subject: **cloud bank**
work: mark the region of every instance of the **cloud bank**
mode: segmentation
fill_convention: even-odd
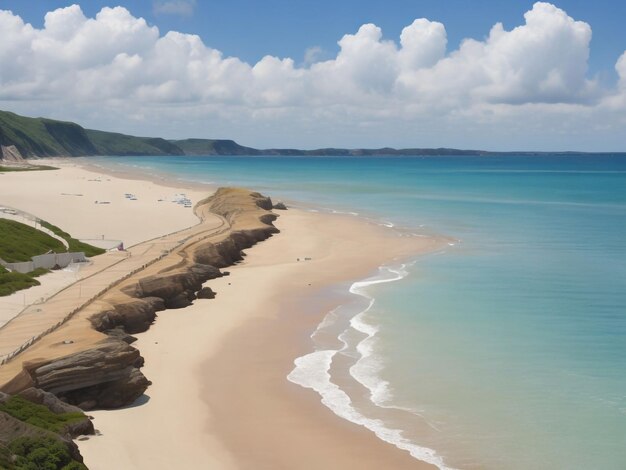
[[[236,137],[251,145],[382,145],[425,146],[429,145],[536,148],[572,148],[571,143],[587,148],[601,145],[626,145],[621,131],[626,120],[626,52],[615,63],[620,82],[609,90],[588,75],[587,66],[592,30],[587,23],[575,20],[553,4],[538,2],[524,16],[525,23],[507,32],[498,22],[483,40],[465,39],[457,50],[448,51],[445,25],[419,18],[403,29],[398,41],[386,39],[378,25],[366,24],[339,39],[336,58],[319,61],[317,52],[308,54],[303,66],[291,59],[266,56],[253,65],[209,47],[197,36],[171,31],[165,34],[122,7],[104,8],[93,18],[87,18],[78,5],[48,12],[42,29],[34,28],[9,11],[0,11],[0,104],[19,111],[62,110],[65,117],[123,132],[139,131],[176,137],[191,132],[204,137]],[[191,6],[191,2],[158,2],[162,7]]]

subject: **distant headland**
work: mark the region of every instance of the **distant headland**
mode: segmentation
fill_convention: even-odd
[[[86,129],[76,123],[42,118],[32,118],[5,111],[0,111],[0,160],[18,161],[24,158],[99,156],[199,156],[203,155],[248,156],[269,155],[282,156],[460,156],[553,155],[578,155],[591,154],[590,152],[532,152],[524,151],[508,152],[447,148],[411,148],[397,149],[388,147],[372,149],[358,148],[353,149],[339,148],[324,148],[309,150],[286,148],[259,149],[240,145],[233,140],[192,138],[180,140],[168,140],[157,137],[140,137],[105,131]],[[602,152],[593,154],[604,155],[626,155],[626,152]]]

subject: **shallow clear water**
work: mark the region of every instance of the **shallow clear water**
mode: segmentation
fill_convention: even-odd
[[[626,468],[626,158],[614,157],[405,157],[401,158],[257,157],[133,157],[97,159],[106,165],[131,165],[189,180],[248,186],[277,198],[301,201],[317,207],[351,211],[418,232],[441,232],[462,242],[440,254],[425,256],[406,268],[402,281],[371,285],[362,291],[377,301],[350,327],[349,322],[358,308],[338,323],[352,358],[336,356],[338,368],[343,360],[354,376],[373,388],[378,383],[374,398],[378,405],[396,408],[374,410],[371,401],[352,395],[353,406],[363,415],[382,420],[409,440],[437,452],[447,466],[462,468],[513,469]],[[345,390],[360,391],[356,385],[345,382]],[[394,276],[393,271],[384,271],[381,278]]]

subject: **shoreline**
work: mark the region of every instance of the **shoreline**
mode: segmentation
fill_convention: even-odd
[[[218,390],[206,379],[203,394],[210,407],[219,409],[218,426],[226,427],[229,416],[242,407],[241,415],[254,415],[242,428],[255,430],[242,437],[239,427],[235,425],[225,440],[235,450],[255,440],[254,449],[249,449],[241,460],[243,469],[254,465],[260,468],[324,468],[332,461],[337,468],[348,467],[358,462],[359,468],[437,468],[413,457],[393,444],[384,441],[370,430],[337,414],[329,405],[325,406],[317,392],[287,380],[294,368],[294,360],[311,353],[312,346],[311,335],[329,312],[348,301],[347,292],[336,293],[336,285],[352,285],[370,274],[389,259],[384,255],[373,263],[363,262],[350,272],[336,273],[337,278],[323,280],[323,273],[310,273],[311,278],[322,284],[313,292],[304,292],[291,282],[289,295],[267,299],[267,303],[274,308],[275,314],[262,316],[255,321],[245,324],[230,334],[221,349],[203,365],[203,370],[220,377]],[[276,460],[264,451],[273,441],[289,441],[289,452]],[[245,367],[248,360],[255,355],[261,355],[249,369],[262,370],[251,375],[247,373],[232,375],[229,370]],[[262,397],[248,397],[246,392],[237,392],[236,405],[224,408],[234,390],[255,390]],[[269,429],[256,425],[258,419],[265,423],[273,421]],[[364,222],[343,218],[343,223],[360,225]],[[346,226],[336,229],[335,235],[346,232]],[[379,236],[383,230],[370,226]],[[398,260],[405,258],[405,253],[397,255]],[[359,254],[352,252],[351,256],[362,258]],[[261,431],[270,432],[266,438]],[[338,419],[344,423],[332,424]],[[302,434],[296,439],[294,432]]]
[[[260,469],[266,460],[268,468],[294,467],[308,451],[317,465],[345,460],[345,466],[355,462],[347,448],[363,454],[363,459],[377,466],[393,462],[394,468],[435,468],[380,440],[372,433],[335,415],[321,404],[318,394],[286,381],[294,359],[307,353],[303,336],[311,333],[332,304],[324,292],[338,283],[361,279],[390,258],[415,255],[415,246],[409,247],[408,238],[394,240],[404,247],[385,251],[383,242],[377,260],[364,260],[361,251],[344,243],[346,233],[364,234],[379,242],[389,230],[360,218],[328,214],[317,214],[289,209],[277,223],[278,227],[288,224],[282,234],[255,247],[240,265],[230,268],[231,276],[212,280],[206,284],[218,292],[218,298],[209,301],[199,300],[186,309],[159,313],[159,320],[146,332],[138,335],[137,347],[146,360],[143,370],[153,384],[147,391],[142,405],[111,411],[94,411],[96,428],[102,428],[104,434],[79,443],[87,464],[92,468],[110,468],[112,456],[109,451],[113,444],[124,468],[164,468],[181,462],[181,455],[188,456],[190,465],[200,458],[221,468],[237,468],[250,459]],[[239,374],[262,381],[272,378],[275,394],[292,401],[286,433],[273,426],[274,435],[257,428],[252,440],[235,435],[243,429],[253,429],[231,418],[234,412],[242,413],[233,397],[233,390],[245,395],[239,399],[257,400],[255,384],[232,384],[233,374],[227,370],[235,367],[236,359],[243,361],[240,367],[251,372],[250,355],[264,349],[274,359],[261,374]],[[147,455],[159,440],[157,436],[136,440],[147,429],[159,429],[163,423],[189,435],[189,423],[193,422],[198,441],[177,444],[174,461],[168,463],[158,456]],[[278,460],[268,461],[267,449],[276,450],[276,435],[291,443],[286,450],[281,443]],[[293,256],[316,253],[311,262],[276,261],[276,257],[284,257],[287,251]],[[285,283],[293,283],[296,275],[310,276],[311,284],[290,286],[290,294],[285,297]],[[132,181],[137,179],[132,175],[117,172],[113,175],[98,166],[97,172]],[[185,406],[173,407],[181,401],[176,395],[182,387],[189,389]],[[200,354],[188,337],[194,333],[205,346]],[[229,286],[238,284],[251,297],[245,301]],[[275,422],[288,417],[279,407],[268,418]],[[265,396],[264,410],[277,405],[276,396]],[[330,240],[344,245],[334,252],[324,252]],[[301,311],[304,301],[317,306],[307,315]],[[343,228],[331,234],[315,231],[337,225]],[[301,310],[299,318],[283,317],[287,311]],[[294,439],[294,426],[309,438]],[[185,375],[185,381],[171,380],[174,372]],[[163,348],[171,340],[175,344],[168,354]],[[255,340],[250,335],[266,342],[254,349]],[[174,361],[168,357],[175,349],[180,356]],[[321,448],[311,445],[311,439],[320,439]],[[172,446],[171,435],[166,433],[165,445]],[[215,310],[229,311],[230,318],[217,318],[229,314]],[[342,259],[341,250],[351,253]],[[336,269],[341,262],[349,268]],[[231,410],[227,418],[222,415],[226,409]],[[192,363],[191,370],[179,370]],[[427,239],[413,240],[423,245]],[[276,369],[276,362],[281,364],[280,374]],[[309,234],[301,232],[306,224]],[[269,439],[265,446],[259,441]],[[296,355],[284,354],[296,350]],[[275,351],[276,344],[284,347]],[[139,420],[143,426],[132,424]],[[259,330],[259,322],[266,325]],[[208,332],[209,340],[202,333]]]
[[[295,336],[300,339],[294,345],[297,349],[295,354],[285,354],[284,350],[280,351],[283,369],[279,375],[275,370],[268,371],[267,375],[273,377],[290,391],[286,395],[292,397],[298,397],[297,400],[304,400],[297,409],[308,409],[307,419],[320,414],[324,415],[323,424],[320,428],[326,433],[331,429],[339,428],[337,435],[337,444],[332,444],[329,440],[324,443],[332,452],[332,461],[338,462],[341,458],[342,449],[336,449],[339,442],[343,448],[347,442],[351,442],[355,452],[362,448],[377,449],[367,459],[380,465],[393,461],[399,468],[436,468],[431,465],[425,464],[392,445],[382,441],[368,430],[337,416],[320,402],[320,397],[315,393],[287,381],[287,376],[293,367],[293,360],[298,357],[309,352],[310,345],[308,343],[309,335],[314,331],[322,317],[332,305],[327,303],[320,304],[320,297],[314,295],[314,301],[323,306],[320,310],[315,312],[315,318],[299,318],[297,322],[292,319],[293,328],[297,327],[299,331]],[[114,416],[117,412],[96,412],[97,419],[102,423],[105,418],[108,424],[101,426],[103,431],[110,436],[115,428],[116,437],[108,444],[116,447],[124,446],[124,442],[141,432],[139,427],[132,424],[138,421],[150,422],[151,418],[147,411],[156,400],[162,401],[159,405],[164,408],[167,402],[171,402],[178,391],[171,390],[163,381],[155,378],[162,374],[167,374],[167,368],[163,363],[167,361],[166,354],[159,349],[166,343],[165,333],[159,331],[161,324],[163,329],[176,330],[175,336],[192,334],[191,328],[181,328],[180,324],[174,324],[168,320],[163,319],[171,313],[165,312],[160,315],[159,321],[148,331],[139,335],[139,341],[138,346],[146,358],[146,374],[153,379],[154,383],[146,393],[151,397],[148,405],[143,407],[147,410],[142,414],[141,407],[124,410],[127,415],[123,418],[126,427],[132,429],[123,436],[117,434],[121,427],[117,422],[121,418]],[[196,364],[196,372],[189,374],[185,374],[185,379],[193,383],[190,387],[193,391],[199,386],[205,390],[205,405],[209,415],[214,417],[207,423],[203,422],[197,424],[196,431],[205,430],[204,445],[212,448],[214,453],[220,448],[222,457],[219,464],[219,468],[232,468],[246,467],[245,460],[237,449],[244,449],[250,446],[252,438],[233,444],[220,447],[220,442],[228,442],[229,438],[225,436],[228,426],[227,419],[218,423],[214,422],[216,412],[211,410],[224,410],[227,399],[231,398],[232,390],[240,390],[259,389],[254,387],[230,386],[224,390],[225,396],[214,401],[207,402],[206,396],[216,394],[217,390],[210,384],[202,384],[203,380],[198,376],[209,376],[214,378],[221,375],[231,376],[232,372],[224,371],[220,372],[219,365],[226,364],[227,369],[232,369],[233,354],[226,351],[215,351],[215,345],[204,350],[205,357],[212,351],[211,358]],[[248,251],[248,255],[242,264],[229,269],[231,275],[227,278],[213,280],[205,284],[212,287],[217,292],[218,298],[206,303],[207,315],[211,315],[210,311],[222,308],[219,304],[229,283],[241,282],[236,279],[237,272],[252,269],[262,269],[260,265],[255,268],[254,259],[259,257],[267,262],[267,255],[261,254],[257,256],[258,251],[266,251],[265,247],[269,244],[278,243],[279,239],[286,237],[291,230],[286,229],[278,236],[268,240]],[[219,322],[208,322],[206,329],[226,329],[216,339],[215,343],[230,344],[241,353],[245,348],[249,354],[258,354],[259,348],[249,348],[252,342],[248,341],[246,334],[242,334],[248,324],[254,324],[253,331],[255,336],[259,332],[257,322],[262,320],[252,312],[247,311],[253,317],[223,324]],[[391,232],[388,227],[381,227],[379,223],[343,214],[307,213],[303,211],[298,211],[300,215],[310,220],[342,220],[350,225],[367,226],[377,232],[377,236],[384,232],[388,236]],[[339,276],[332,280],[327,280],[325,287],[317,290],[329,289],[338,282],[356,281],[370,274],[372,270],[377,269],[381,262],[389,260],[387,256],[382,256],[384,258],[359,269],[359,273],[353,272],[350,277]],[[123,459],[119,461],[119,465],[133,466],[143,458],[135,449],[131,449],[125,446]],[[190,323],[197,327],[196,321],[207,320],[200,318],[202,307],[194,305],[176,313],[177,317],[184,313],[193,318]],[[84,455],[89,456],[92,447],[96,447],[99,438],[92,439],[81,443],[81,448],[89,449]],[[276,293],[269,307],[276,315],[280,315],[280,301],[275,297],[281,297]],[[276,223],[280,230],[283,220],[296,212],[292,209],[282,214]],[[176,464],[174,461],[159,463],[152,461],[149,465],[154,468]],[[263,330],[263,337],[272,338],[268,343],[275,342],[276,338],[269,333],[276,327]],[[256,293],[254,283],[246,279],[245,291],[249,294],[252,288]],[[253,460],[255,467],[264,468],[261,462],[262,456],[257,455]],[[237,299],[225,301],[229,309],[236,308]],[[177,426],[170,421],[171,426],[181,430],[186,429],[188,435],[189,429],[181,423]],[[297,305],[289,308],[302,310],[301,304],[307,302],[299,298]],[[186,400],[198,399],[197,394],[185,394]],[[151,442],[153,446],[155,437],[151,436],[147,441],[141,440],[146,446]],[[281,468],[280,464],[276,467],[276,461],[267,464],[267,468]],[[251,368],[249,364],[245,363],[240,366],[247,371]],[[257,305],[262,301],[267,303],[269,299],[258,299],[254,298]],[[152,363],[160,363],[160,368],[155,366],[156,370],[152,370]],[[172,394],[171,399],[159,398],[163,395]],[[240,426],[236,426],[232,431],[236,436]],[[275,444],[268,443],[268,448],[276,448]],[[314,222],[314,226],[330,225]],[[284,332],[283,337],[291,337],[290,333]],[[266,249],[275,252],[283,248]],[[376,455],[384,455],[385,457],[377,460]],[[260,434],[256,433],[254,439],[258,440]],[[164,412],[163,416],[169,416],[173,420],[169,413]],[[359,445],[355,443],[360,441],[367,443]],[[416,253],[405,253],[407,257]],[[246,414],[234,410],[230,410],[239,414]],[[207,428],[211,439],[206,436]],[[206,379],[207,382],[215,383],[215,381]],[[186,414],[189,419],[192,412]],[[314,452],[319,455],[319,448]],[[346,451],[345,458],[350,455]],[[310,422],[305,425],[310,428]],[[346,459],[345,465],[350,465]],[[178,376],[177,381],[183,380]],[[223,382],[222,378],[216,382]],[[294,412],[290,414],[303,414]],[[107,433],[106,429],[112,430]]]

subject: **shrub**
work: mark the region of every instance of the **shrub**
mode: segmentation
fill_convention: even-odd
[[[0,404],[0,410],[22,421],[45,430],[59,433],[64,431],[65,425],[74,422],[79,421],[85,418],[84,414],[79,412],[71,413],[61,413],[57,414],[50,411],[46,406],[33,403],[19,396],[13,396],[4,403]]]
[[[34,437],[24,436],[11,441],[8,446],[9,451],[14,455],[14,460],[13,469],[18,470],[85,470],[88,468],[73,459],[66,445],[61,441],[51,436],[46,436]]]

